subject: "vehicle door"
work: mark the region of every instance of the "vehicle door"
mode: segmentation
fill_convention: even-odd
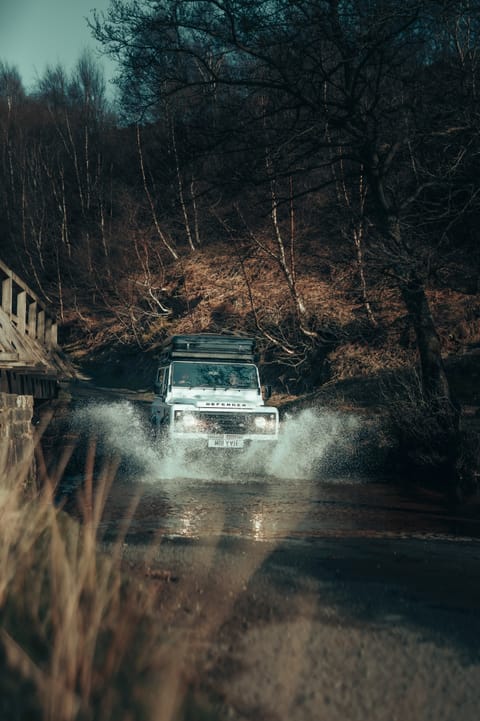
[[[168,387],[169,365],[158,369],[154,384],[155,396],[152,406],[152,420],[155,420],[156,424],[160,425],[167,421],[169,417],[169,407],[166,401]]]

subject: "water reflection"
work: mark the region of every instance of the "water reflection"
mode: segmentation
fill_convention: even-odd
[[[253,513],[252,517],[251,522],[253,533],[253,538],[256,540],[260,540],[265,538],[265,527],[264,517],[263,513],[258,511]]]
[[[192,538],[196,536],[199,530],[199,529],[196,523],[198,519],[193,512],[189,510],[185,510],[182,514],[179,515],[178,521],[179,531],[179,535]]]
[[[334,537],[472,539],[480,538],[480,523],[477,519],[447,514],[438,499],[409,497],[391,485],[365,483],[364,479],[344,479],[342,483],[304,480],[287,482],[270,478],[264,482],[244,480],[234,481],[225,479],[194,482],[187,478],[178,478],[166,488],[159,484],[144,484],[131,479],[113,484],[102,521],[101,531],[108,537],[115,536],[124,522],[128,527],[126,541],[133,543],[146,543],[153,537],[176,538],[195,541],[201,539],[217,540],[223,536],[247,538],[259,542],[277,542],[285,540],[303,540]],[[138,503],[131,517],[132,499],[138,496]]]

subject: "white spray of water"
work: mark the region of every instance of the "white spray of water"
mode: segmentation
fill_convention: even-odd
[[[337,459],[345,459],[355,446],[361,424],[355,417],[325,409],[307,409],[282,421],[279,441],[273,449],[261,450],[251,447],[244,451],[224,453],[206,449],[193,454],[179,444],[167,446],[153,438],[147,413],[140,405],[126,400],[113,402],[91,402],[75,410],[72,419],[73,429],[87,442],[94,438],[99,456],[118,456],[120,464],[115,486],[121,489],[115,498],[123,498],[126,488],[141,493],[143,509],[138,521],[130,520],[131,528],[139,528],[143,534],[150,527],[155,530],[161,525],[167,533],[186,537],[217,536],[225,533],[250,536],[258,540],[270,540],[304,532],[304,517],[308,517],[311,498],[317,497],[318,480],[329,480],[330,472]],[[168,511],[150,511],[157,507],[159,497],[165,500]],[[224,486],[232,482],[227,494]]]
[[[253,446],[242,452],[231,452],[228,456],[214,451],[192,454],[178,444],[165,447],[160,440],[152,438],[150,426],[144,411],[127,400],[115,402],[92,402],[76,410],[72,423],[74,428],[97,439],[97,444],[105,452],[118,454],[127,468],[137,480],[154,483],[179,478],[224,480],[262,475],[290,479],[314,478],[321,474],[327,460],[329,469],[345,456],[346,448],[351,452],[360,423],[355,416],[337,413],[327,409],[307,409],[282,421],[279,441],[273,449],[259,449]]]
[[[144,414],[133,404],[127,400],[114,402],[91,402],[76,409],[72,419],[72,425],[73,429],[94,439],[104,452],[116,454],[135,465],[143,466],[147,469],[158,464],[158,452],[152,444],[148,426],[145,421]]]
[[[355,437],[360,425],[358,419],[352,415],[342,414],[327,409],[311,408],[302,411],[293,417],[287,417],[282,424],[279,441],[272,455],[270,467],[273,475],[283,478],[312,478],[320,472],[325,465],[326,458],[328,454],[330,469],[334,464],[334,460],[340,460],[347,447],[355,443]]]

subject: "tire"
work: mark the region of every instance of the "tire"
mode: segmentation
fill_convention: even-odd
[[[156,442],[157,441],[162,437],[162,432],[164,432],[164,428],[163,430],[162,427],[155,419],[151,419],[150,435],[151,435],[152,440]]]
[[[165,424],[159,424],[153,421],[152,420],[151,427],[151,437],[152,443],[157,451],[158,451],[163,455],[166,451],[168,439],[168,430]]]

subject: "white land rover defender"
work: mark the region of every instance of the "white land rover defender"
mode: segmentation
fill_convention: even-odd
[[[156,435],[175,445],[179,441],[192,443],[197,447],[224,449],[244,449],[253,444],[271,448],[278,438],[279,422],[277,408],[264,405],[258,369],[254,361],[254,339],[241,337],[210,334],[194,334],[190,335],[175,335],[169,339],[163,349],[155,382],[155,397],[151,407],[151,422]],[[267,400],[270,394],[268,387],[264,392]]]

